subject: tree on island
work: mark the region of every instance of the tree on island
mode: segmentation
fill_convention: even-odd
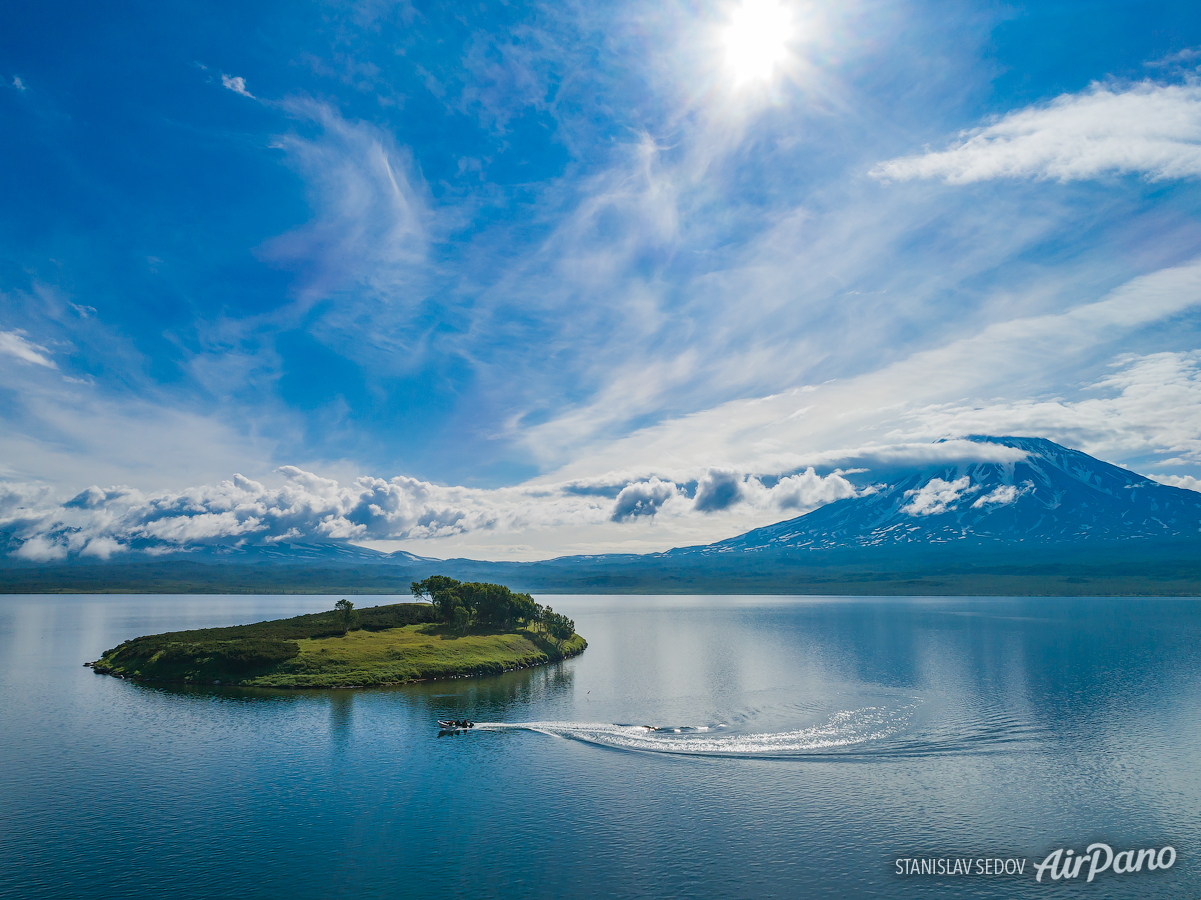
[[[533,600],[531,594],[514,592],[505,586],[491,583],[463,583],[445,576],[435,575],[411,584],[411,591],[417,599],[429,599],[435,608],[438,619],[457,631],[464,632],[472,627],[495,629],[511,628],[524,623],[546,632],[543,621],[547,611]],[[562,640],[570,639],[571,631]]]
[[[335,611],[338,615],[344,633],[350,630],[355,621],[354,606],[352,602],[345,599],[340,599],[335,605]]]
[[[415,581],[411,583],[411,591],[417,599],[432,599],[437,592],[453,589],[460,585],[460,581],[441,575],[433,575],[419,582]]]
[[[564,642],[570,639],[574,633],[575,622],[565,615],[554,613],[548,607],[547,614],[545,618],[544,627],[549,636],[556,641],[557,648],[561,651]]]

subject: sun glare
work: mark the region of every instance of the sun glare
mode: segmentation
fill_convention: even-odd
[[[769,80],[786,55],[786,45],[792,34],[792,22],[788,10],[776,0],[744,0],[734,11],[725,34],[727,61],[733,73],[735,83]]]

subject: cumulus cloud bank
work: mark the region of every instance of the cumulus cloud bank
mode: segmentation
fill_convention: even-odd
[[[73,555],[104,558],[130,550],[164,553],[207,547],[267,547],[288,542],[352,542],[432,540],[485,531],[515,532],[531,529],[623,523],[665,515],[678,519],[718,513],[803,513],[834,500],[857,495],[857,489],[838,471],[822,476],[813,469],[779,478],[768,488],[761,477],[718,467],[673,481],[656,476],[626,480],[614,497],[606,484],[590,488],[574,482],[486,490],[441,485],[406,477],[387,479],[363,476],[346,485],[290,465],[278,470],[284,482],[275,488],[237,474],[234,479],[172,493],[150,495],[128,488],[90,486],[64,502],[43,485],[0,483],[0,546],[18,558],[40,561],[60,560]]]
[[[769,492],[773,505],[783,510],[808,511],[831,502],[852,497],[859,493],[853,485],[838,471],[824,478],[816,473],[813,467],[809,467],[805,472],[781,479]]]
[[[28,559],[57,559],[70,553],[108,555],[119,549],[175,550],[203,546],[266,546],[285,541],[360,541],[447,536],[477,529],[525,527],[605,518],[600,503],[583,498],[545,497],[514,489],[489,492],[437,485],[402,476],[388,480],[365,476],[346,486],[290,465],[279,470],[285,482],[275,489],[239,475],[230,481],[152,496],[121,488],[105,490],[92,486],[64,503],[53,503],[42,486],[6,485],[0,496],[0,528],[17,546],[15,554]]]
[[[941,179],[955,185],[1000,178],[1047,178],[1063,182],[1095,178],[1103,175],[1138,173],[1153,181],[1201,176],[1201,83],[1163,85],[1148,81],[1121,88],[1095,84],[1082,93],[1062,95],[1047,103],[1012,112],[992,124],[969,131],[947,149],[893,159],[879,164],[869,173],[881,180]]]
[[[743,495],[743,478],[736,472],[725,469],[710,469],[701,479],[698,485],[693,505],[696,510],[703,512],[711,512],[728,508],[741,500]]]
[[[615,500],[611,520],[618,522],[641,516],[653,516],[662,508],[665,503],[680,496],[683,492],[672,482],[665,482],[653,476],[649,481],[638,482],[628,485],[620,491]]]
[[[1147,476],[1160,483],[1189,490],[1201,492],[1201,479],[1192,476],[1184,475],[1164,475],[1160,474]]]

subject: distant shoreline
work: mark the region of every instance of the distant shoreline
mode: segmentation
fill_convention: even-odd
[[[626,594],[630,595],[713,594],[887,596],[1201,596],[1201,562],[1197,558],[1136,567],[1116,565],[1061,565],[968,567],[932,566],[908,571],[872,571],[871,567],[811,567],[764,565],[762,572],[714,572],[681,570],[557,573],[498,569],[470,576],[503,579],[518,589],[545,595],[570,594]],[[108,567],[60,573],[49,570],[0,570],[0,594],[100,594],[362,596],[407,596],[410,582],[430,573],[420,570],[371,573],[371,577],[336,569],[312,571],[239,572],[237,567],[203,566],[204,571],[131,572]],[[439,570],[462,575],[455,567],[440,563]]]

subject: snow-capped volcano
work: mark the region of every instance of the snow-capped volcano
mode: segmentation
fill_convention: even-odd
[[[1168,486],[1041,438],[972,436],[969,440],[1007,446],[1023,451],[1024,457],[1010,463],[968,461],[887,473],[878,481],[867,471],[860,496],[832,503],[811,513],[703,547],[682,548],[670,554],[719,553],[794,549],[825,549],[957,542],[994,543],[1045,543],[1197,537],[1201,531],[1201,493]]]

